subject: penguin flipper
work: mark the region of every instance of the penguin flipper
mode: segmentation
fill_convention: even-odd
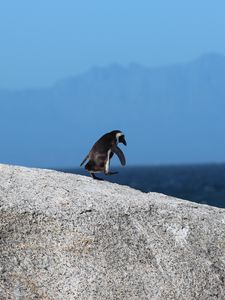
[[[121,149],[115,145],[116,146],[113,146],[111,150],[112,150],[112,152],[116,154],[118,157],[120,161],[121,165],[124,165],[122,166],[126,165],[126,160],[124,155]]]
[[[82,166],[89,157],[89,155],[87,155],[80,165],[80,168]]]

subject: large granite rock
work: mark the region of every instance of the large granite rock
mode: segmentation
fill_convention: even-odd
[[[166,299],[203,299],[225,299],[225,210],[197,204],[155,193],[146,194],[128,187],[106,182],[99,182],[86,177],[52,171],[0,165],[0,222],[1,226],[0,241],[0,299],[49,299],[53,300],[86,299]]]

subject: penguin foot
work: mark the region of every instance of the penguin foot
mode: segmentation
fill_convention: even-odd
[[[90,173],[90,175],[91,175],[93,179],[98,180],[104,181],[104,179],[97,177],[94,173]]]
[[[109,173],[105,173],[105,175],[115,175],[119,173],[120,172],[107,172]]]

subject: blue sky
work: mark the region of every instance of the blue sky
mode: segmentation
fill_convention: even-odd
[[[194,0],[184,1],[174,0],[166,1],[159,0],[155,1],[145,0],[140,1],[124,0],[105,1],[101,0],[80,1],[70,0],[63,1],[51,0],[42,0],[34,1],[26,0],[14,1],[0,1],[0,88],[23,88],[47,86],[62,78],[84,72],[93,66],[104,66],[115,62],[125,65],[134,62],[149,66],[163,65],[191,60],[206,52],[216,52],[225,54],[225,41],[224,37],[225,29],[225,1]]]

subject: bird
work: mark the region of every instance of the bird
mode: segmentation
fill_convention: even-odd
[[[109,169],[110,165],[110,161],[114,154],[116,154],[120,161],[121,165],[126,166],[126,160],[124,154],[121,149],[117,145],[122,142],[126,147],[128,142],[126,142],[124,133],[119,130],[114,130],[105,134],[99,139],[98,139],[80,165],[81,166],[88,160],[89,160],[85,166],[85,169],[89,172],[93,179],[104,180],[104,179],[97,177],[94,173],[104,172],[105,175],[111,175],[118,174],[118,172],[110,172]]]

